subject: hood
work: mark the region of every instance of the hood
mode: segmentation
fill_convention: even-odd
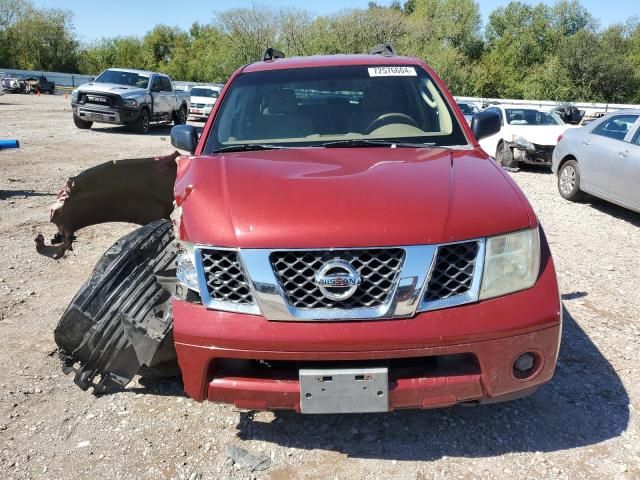
[[[180,158],[175,189],[176,201],[181,207],[180,238],[192,242],[220,246],[250,248],[315,248],[428,244],[487,236],[530,227],[536,220],[526,200],[513,181],[497,165],[478,150],[467,150],[388,148],[306,148],[298,149],[249,152]]]
[[[216,99],[211,97],[191,96],[190,99],[191,99],[191,103],[197,103],[202,104],[211,105],[215,104],[216,100]]]
[[[98,83],[92,82],[80,86],[78,89],[81,92],[108,93],[114,93],[122,95],[129,94],[145,94],[148,90],[138,87],[107,83]]]
[[[570,128],[575,128],[575,126],[569,125],[553,125],[537,126],[515,125],[509,125],[509,135],[504,137],[508,140],[513,141],[519,137],[523,137],[530,142],[538,145],[555,146],[557,143],[557,138]]]

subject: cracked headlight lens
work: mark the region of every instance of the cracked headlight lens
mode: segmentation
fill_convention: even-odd
[[[483,276],[479,299],[485,299],[504,295],[532,287],[537,279],[540,267],[540,237],[538,228],[487,238]]]
[[[179,242],[179,252],[176,261],[176,276],[179,282],[180,283],[189,289],[199,293],[198,273],[195,264],[195,252],[192,244],[185,242]]]

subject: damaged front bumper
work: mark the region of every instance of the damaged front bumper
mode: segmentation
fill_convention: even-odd
[[[507,146],[511,148],[514,161],[527,164],[544,165],[550,166],[552,163],[552,157],[555,146],[551,145],[543,145],[533,144],[528,148],[527,148],[516,143],[511,143]]]

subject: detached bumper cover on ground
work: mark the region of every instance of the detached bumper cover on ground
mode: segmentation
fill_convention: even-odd
[[[120,160],[101,164],[86,170],[68,180],[51,209],[49,220],[57,226],[58,233],[52,242],[58,246],[48,249],[44,243],[44,237],[40,236],[36,241],[39,252],[58,257],[71,248],[75,232],[87,226],[110,222],[125,222],[144,225],[159,219],[168,219],[173,207],[173,188],[176,177],[178,151],[170,155],[159,157]]]

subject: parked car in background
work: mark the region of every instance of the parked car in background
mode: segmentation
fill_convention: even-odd
[[[640,110],[625,110],[612,113],[584,127],[566,131],[558,143],[553,155],[553,172],[557,174],[559,194],[567,200],[580,200],[583,191],[629,209],[640,212]]]
[[[186,122],[190,104],[188,92],[174,91],[169,75],[146,71],[113,68],[105,70],[92,82],[82,85],[72,92],[71,100],[74,123],[79,129],[89,129],[94,122],[127,125],[139,133],[148,133],[151,122],[182,124]]]
[[[555,113],[564,123],[574,125],[578,125],[581,121],[585,114],[585,110],[581,110],[569,103],[566,103],[552,109],[551,112]]]
[[[479,112],[479,110],[474,104],[466,102],[457,102],[457,104],[464,116],[466,121],[470,126],[472,118],[475,114]]]
[[[1,80],[2,89],[12,93],[23,93],[27,94],[32,93],[46,93],[53,94],[55,91],[55,83],[47,80],[46,76],[42,75],[39,77],[27,77],[23,78],[15,77],[6,77]]]
[[[490,155],[495,155],[495,159],[505,168],[515,171],[522,163],[552,166],[552,154],[559,136],[571,127],[563,122],[556,114],[525,106],[511,105],[495,105],[484,110],[495,112],[500,115],[502,127],[498,133],[480,141],[481,147]]]
[[[2,84],[2,90],[11,93],[25,93],[25,89],[28,88],[25,84],[23,79],[15,77],[4,77],[1,82]]]
[[[585,114],[581,120],[580,125],[583,126],[587,125],[600,118],[604,117],[608,113],[606,112],[594,112],[586,114]]]
[[[40,75],[42,76],[36,78],[34,77],[26,79],[25,78],[25,82],[29,83],[31,87],[30,90],[35,93],[42,93],[55,94],[55,83],[48,81],[45,75]]]
[[[191,106],[189,112],[189,116],[198,119],[206,120],[211,112],[221,90],[221,88],[216,86],[206,86],[195,86],[191,88],[190,93]]]

